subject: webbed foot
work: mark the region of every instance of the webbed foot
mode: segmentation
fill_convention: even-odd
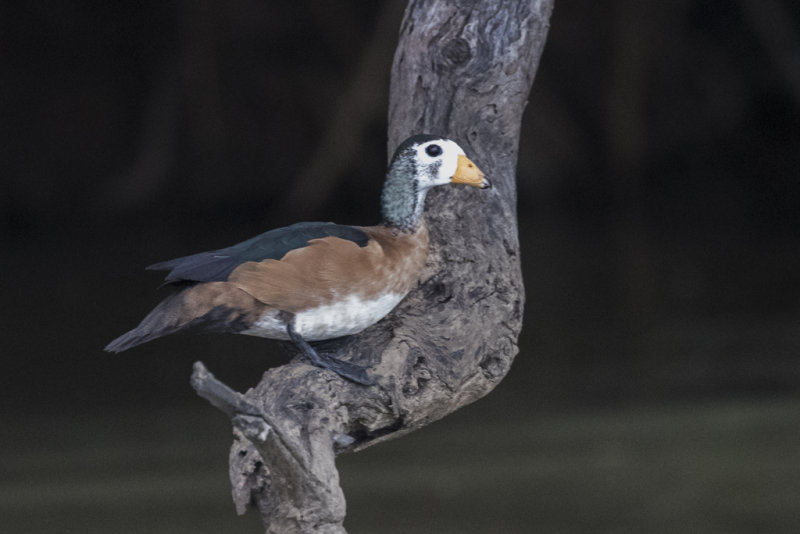
[[[311,362],[316,366],[333,371],[343,378],[359,384],[367,386],[374,385],[375,381],[369,378],[365,368],[338,359],[331,356],[320,356],[309,343],[298,334],[291,323],[287,325],[287,332],[291,340]]]

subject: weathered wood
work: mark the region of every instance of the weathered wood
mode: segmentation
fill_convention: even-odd
[[[370,387],[360,386],[299,361],[267,371],[258,385],[241,397],[222,391],[213,402],[227,413],[239,413],[238,405],[247,406],[247,413],[233,416],[236,439],[230,452],[230,470],[234,499],[239,513],[252,503],[259,509],[269,532],[344,532],[345,503],[334,462],[334,454],[355,451],[418,429],[487,394],[506,375],[516,354],[524,303],[516,219],[515,171],[521,118],[545,40],[553,0],[498,0],[491,2],[444,0],[412,0],[405,12],[392,72],[389,118],[389,153],[404,138],[415,133],[442,134],[456,140],[487,174],[495,187],[489,191],[444,186],[429,193],[426,215],[431,234],[432,247],[424,282],[388,317],[365,332],[342,341],[317,344],[317,349],[336,351],[336,357],[369,367],[378,384]]]

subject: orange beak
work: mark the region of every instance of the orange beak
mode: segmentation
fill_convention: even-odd
[[[491,188],[491,183],[485,177],[483,172],[470,160],[465,155],[459,155],[458,159],[456,172],[451,179],[451,183],[464,184],[483,189]]]

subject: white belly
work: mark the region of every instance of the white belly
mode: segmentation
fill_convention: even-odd
[[[317,341],[355,334],[374,324],[384,317],[402,300],[405,294],[387,293],[373,299],[366,299],[352,295],[333,304],[325,305],[296,313],[294,317],[294,326],[297,333],[307,341]],[[248,329],[239,333],[243,334],[276,339],[288,339],[285,320],[281,320],[282,313],[272,310],[265,313]]]

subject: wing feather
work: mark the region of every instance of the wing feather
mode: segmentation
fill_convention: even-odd
[[[147,269],[169,271],[165,278],[165,283],[226,281],[237,266],[247,262],[259,262],[270,259],[279,260],[289,252],[307,246],[310,240],[328,237],[336,237],[350,241],[361,247],[367,246],[368,236],[361,228],[331,223],[307,222],[272,230],[238,244],[223,249],[195,254],[150,265]]]

